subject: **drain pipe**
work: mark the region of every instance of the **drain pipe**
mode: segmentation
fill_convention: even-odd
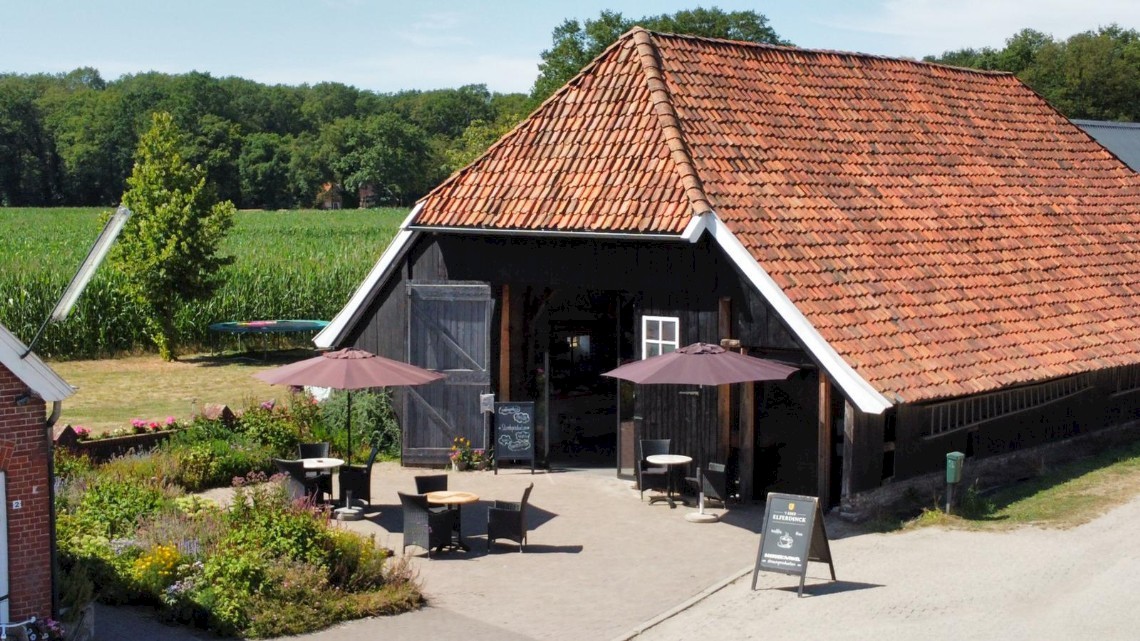
[[[53,401],[51,413],[47,419],[45,433],[47,444],[49,481],[48,488],[49,505],[50,547],[50,569],[52,592],[51,614],[52,618],[58,620],[59,616],[59,603],[58,566],[56,524],[55,490],[54,451],[54,440],[52,436],[53,427],[60,417],[62,406],[62,401]]]

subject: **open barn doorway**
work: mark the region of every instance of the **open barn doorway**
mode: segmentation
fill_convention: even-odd
[[[615,292],[578,289],[554,291],[547,304],[548,341],[546,383],[549,402],[550,460],[552,464],[567,467],[615,468],[618,459],[619,381],[600,375],[614,368],[632,352],[632,332],[623,329],[622,315],[631,316],[632,305],[622,303],[623,298]],[[632,318],[625,320],[625,328],[632,324]]]

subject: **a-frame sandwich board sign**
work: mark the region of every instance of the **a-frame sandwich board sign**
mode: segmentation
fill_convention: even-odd
[[[820,507],[816,497],[788,494],[768,493],[760,542],[752,578],[752,590],[756,589],[758,573],[762,570],[800,576],[799,593],[802,598],[805,579],[809,562],[825,562],[829,565],[832,581],[837,580]]]

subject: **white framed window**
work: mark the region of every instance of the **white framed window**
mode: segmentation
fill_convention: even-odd
[[[675,317],[649,316],[643,316],[642,325],[642,359],[674,351],[679,347],[679,318]]]

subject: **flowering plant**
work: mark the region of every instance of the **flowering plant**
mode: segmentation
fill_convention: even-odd
[[[91,431],[89,428],[82,426],[76,426],[72,429],[75,433],[78,440],[83,441],[87,440],[91,438]]]
[[[61,624],[57,621],[51,618],[45,618],[36,620],[26,626],[27,633],[26,636],[30,641],[53,641],[65,639],[65,632]]]
[[[463,466],[469,466],[476,462],[475,456],[475,452],[472,448],[470,440],[461,436],[454,438],[450,451],[449,457],[451,461],[456,467]]]
[[[131,432],[136,434],[174,429],[177,427],[177,420],[172,416],[167,416],[164,421],[152,420],[145,420],[136,418],[131,420]]]

